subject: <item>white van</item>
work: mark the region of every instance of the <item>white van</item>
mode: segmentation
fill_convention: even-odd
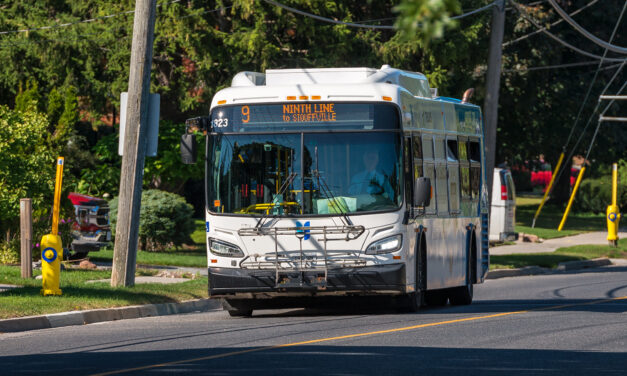
[[[499,168],[495,168],[493,177],[492,200],[489,230],[489,240],[495,242],[510,241],[518,239],[518,233],[515,232],[515,188],[512,176],[509,170]]]

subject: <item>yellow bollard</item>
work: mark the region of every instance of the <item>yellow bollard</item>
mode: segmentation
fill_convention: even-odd
[[[607,208],[606,213],[608,233],[607,239],[610,246],[617,247],[618,238],[618,234],[619,222],[621,218],[621,214],[619,212],[619,208],[617,204],[617,164],[614,162],[612,170],[612,203]]]
[[[42,285],[41,294],[45,296],[50,295],[61,295],[63,291],[59,288],[60,268],[60,261],[63,251],[61,239],[60,235],[48,234],[43,236],[41,241],[42,273]]]
[[[42,285],[41,294],[45,296],[50,295],[61,295],[62,293],[59,287],[60,271],[60,261],[63,256],[63,251],[61,238],[58,234],[58,223],[63,170],[64,158],[58,156],[57,165],[55,187],[52,221],[52,229],[51,234],[45,235],[41,239],[42,275]]]

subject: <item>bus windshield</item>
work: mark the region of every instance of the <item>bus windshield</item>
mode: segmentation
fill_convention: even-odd
[[[363,131],[271,133],[219,133],[212,136],[208,164],[208,205],[211,212],[247,215],[338,215],[344,213],[396,210],[401,204],[401,134],[388,125],[389,131],[367,132]],[[397,115],[385,121],[397,122]]]

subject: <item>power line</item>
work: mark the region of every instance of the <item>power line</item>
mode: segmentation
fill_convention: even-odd
[[[561,17],[565,19],[565,20],[585,37],[592,41],[594,43],[600,46],[605,48],[610,51],[622,54],[627,54],[627,48],[614,45],[598,38],[592,34],[582,27],[575,21],[553,0],[549,0],[549,2]]]
[[[497,1],[495,1],[485,6],[469,12],[459,15],[450,17],[450,19],[459,19],[478,13],[482,12],[489,9],[494,6],[497,5]]]
[[[597,69],[593,78],[590,83],[585,97],[580,108],[577,116],[570,133],[564,146],[564,150],[569,142],[574,132],[575,127],[579,120],[581,114],[590,94],[599,72],[601,68],[608,51],[607,47],[604,51],[602,58],[599,62]],[[610,38],[610,43],[613,41],[626,9],[627,9],[627,3],[626,1],[617,21]]]
[[[568,63],[569,64],[552,65],[546,66],[530,67],[519,69],[504,69],[503,72],[505,73],[518,72],[522,72],[553,69],[566,68],[584,66],[598,64],[600,63],[597,61],[586,61],[588,62]]]
[[[97,17],[89,19],[66,23],[40,27],[28,29],[1,31],[0,35],[9,34],[29,32],[33,31],[46,30],[65,27],[83,23],[89,23],[105,19],[113,18],[121,15],[125,15],[135,13],[135,10],[126,11],[109,15]],[[157,4],[157,7],[171,4],[180,2],[182,0],[174,0],[165,3]]]
[[[599,120],[594,134],[587,151],[585,159],[586,161],[588,158],[595,140],[601,125],[601,121]],[[602,117],[612,104],[613,104],[614,100],[611,100],[601,114]],[[627,80],[625,82],[618,91],[616,95],[620,95],[620,94],[627,84]]]
[[[600,105],[598,101],[595,107],[577,141],[571,149],[571,151],[568,156],[566,160],[570,160],[574,154],[576,150],[583,138],[590,124]],[[627,60],[625,60],[619,67],[604,88],[601,93],[601,95],[604,95],[608,89],[622,70],[626,64]],[[558,180],[561,174],[562,174],[566,167],[564,166],[558,173],[557,178]],[[623,87],[624,89],[624,85],[619,91],[619,94]],[[627,84],[627,81],[624,83]]]
[[[340,25],[360,28],[375,29],[396,30],[395,26],[387,25],[368,25],[361,23],[354,23],[335,20],[299,10],[285,5],[272,0],[263,0],[270,4],[284,9],[290,12],[298,14],[325,22]],[[449,19],[460,19],[486,10],[496,5],[497,1],[495,1],[485,6],[463,14],[451,17]],[[364,22],[370,22],[369,20]]]
[[[580,49],[564,41],[548,31],[545,28],[542,32],[552,39],[566,47],[574,51],[586,56],[599,60],[603,59],[602,56],[596,55]],[[511,1],[515,8],[521,15],[525,19],[534,25],[537,29],[543,29],[537,22],[527,15],[525,11],[520,9],[520,5],[513,1]],[[627,59],[623,58],[605,58],[604,61],[618,62],[622,62],[627,60]]]
[[[197,14],[187,15],[188,16],[179,17],[179,19],[183,19],[200,16],[201,15],[209,13],[213,13],[219,11],[226,10],[231,8],[234,6],[229,6],[220,8],[217,9],[207,10]]]
[[[544,27],[540,29],[529,33],[513,40],[507,42],[502,45],[504,47],[517,43],[532,36],[542,32],[542,31],[561,23],[565,19],[560,19],[550,24],[548,27]],[[600,0],[594,0],[589,3],[581,8],[571,13],[570,12],[570,16],[574,16],[587,8],[597,3]],[[527,4],[527,6],[531,6],[533,4]],[[541,2],[549,1],[545,0]]]
[[[263,0],[270,4],[284,9],[290,12],[298,14],[325,22],[335,24],[361,28],[374,29],[380,29],[393,30],[396,28],[394,26],[382,25],[368,25],[364,24],[354,23],[339,21],[324,17],[309,13],[293,8],[287,6],[272,0]]]

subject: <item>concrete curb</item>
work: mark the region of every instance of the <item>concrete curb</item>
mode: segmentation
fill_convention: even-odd
[[[175,303],[150,304],[134,306],[78,311],[0,320],[0,333],[16,332],[70,326],[90,324],[100,322],[156,316],[160,316],[189,313],[194,312],[203,312],[220,309],[221,305],[219,301],[207,299],[198,299]]]
[[[536,275],[545,274],[554,274],[567,271],[613,265],[612,261],[608,258],[598,258],[596,259],[577,261],[571,261],[559,263],[557,268],[554,269],[544,268],[537,266],[531,266],[515,269],[497,269],[490,271],[486,277],[486,279],[495,279],[509,277]]]

